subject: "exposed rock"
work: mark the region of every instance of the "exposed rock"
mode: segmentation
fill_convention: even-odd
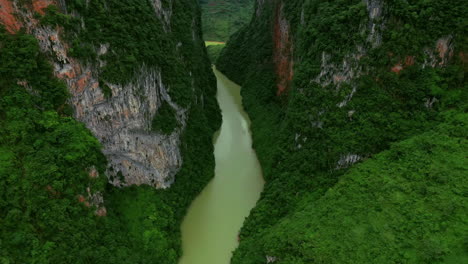
[[[111,183],[117,186],[146,184],[160,188],[167,188],[173,181],[175,176],[182,164],[182,157],[179,149],[181,133],[185,127],[186,119],[185,110],[172,101],[167,91],[168,87],[163,84],[159,69],[142,66],[137,72],[131,82],[124,85],[99,82],[99,68],[105,65],[101,60],[91,64],[85,64],[68,56],[69,45],[61,40],[60,27],[40,26],[34,17],[32,12],[40,12],[54,1],[33,1],[31,10],[17,7],[13,1],[0,0],[0,22],[6,25],[7,29],[12,33],[19,29],[20,24],[15,18],[13,14],[17,13],[23,18],[26,29],[38,39],[41,51],[48,55],[54,67],[55,76],[65,81],[71,94],[70,102],[75,110],[75,118],[85,124],[95,137],[99,139],[103,146],[103,153],[107,156],[109,163],[107,174]],[[177,111],[177,119],[182,125],[170,135],[161,135],[151,131],[151,121],[164,100]],[[166,6],[159,0],[152,1],[156,13],[168,27],[171,15],[172,1]],[[110,48],[108,43],[97,44],[96,50],[97,54],[102,55],[106,54]],[[101,88],[102,84],[108,86],[112,94],[111,98],[106,98]],[[90,177],[98,176],[97,172],[90,171]]]
[[[424,104],[426,108],[431,109],[435,103],[437,103],[439,100],[437,98],[433,97],[434,98],[428,98],[425,103],[426,104]]]
[[[151,0],[151,4],[152,4],[158,17],[164,25],[165,30],[168,31],[170,27],[170,22],[172,14],[172,0],[168,0],[166,1],[168,6],[163,6],[163,0]]]
[[[454,51],[454,44],[452,41],[452,36],[447,36],[437,40],[435,43],[435,48],[426,48],[425,51],[426,56],[425,61],[422,67],[442,67],[447,64],[449,59],[453,57]]]
[[[343,101],[337,104],[338,107],[341,108],[345,106],[350,102],[354,95],[357,91],[357,88],[355,84],[354,83],[351,91],[346,97],[345,97]]]
[[[341,169],[349,167],[354,164],[363,159],[362,158],[360,155],[354,154],[347,154],[341,156],[339,161],[338,161],[336,169]]]
[[[95,179],[99,177],[99,172],[96,170],[95,166],[92,166],[89,170],[88,174],[90,178]]]
[[[410,66],[414,65],[415,61],[415,57],[413,56],[406,56],[405,61],[405,66]]]
[[[95,213],[95,215],[100,216],[105,216],[107,215],[107,211],[104,205],[104,200],[103,196],[101,192],[92,192],[89,186],[86,190],[87,192],[87,196],[82,195],[78,195],[77,198],[78,202],[83,204],[84,206],[89,207],[94,207],[96,208]]]
[[[272,263],[276,262],[277,258],[273,256],[266,256],[267,263]]]
[[[323,127],[323,122],[321,121],[313,121],[312,123],[312,127],[318,128],[322,129]]]
[[[403,65],[400,63],[397,64],[391,68],[391,71],[398,74],[403,70]]]
[[[44,9],[48,7],[50,5],[54,3],[54,1],[50,0],[33,0],[32,2],[34,11],[42,15],[44,15],[45,14]]]
[[[160,135],[150,131],[152,119],[163,101],[167,101],[177,112],[179,121],[185,125],[185,111],[172,102],[161,80],[161,74],[157,70],[142,67],[133,82],[126,85],[105,84],[112,90],[112,97],[106,100],[97,80],[91,74],[92,70],[88,69],[76,78],[67,80],[73,95],[72,102],[76,110],[75,116],[79,120],[84,122],[96,137],[100,140],[104,147],[103,151],[109,159],[110,168],[107,172],[112,184],[119,186],[136,184],[137,185],[146,184],[161,188],[168,187],[182,164],[182,159],[179,148],[180,141],[179,137],[180,129],[169,135]],[[119,171],[123,175],[124,181],[118,178]]]
[[[101,207],[97,209],[96,208],[95,215],[102,217],[107,215],[107,209],[105,207]]]
[[[292,38],[290,35],[290,27],[289,23],[285,17],[283,11],[284,6],[282,1],[277,7],[275,18],[274,35],[274,59],[276,67],[276,72],[278,80],[277,83],[277,95],[280,95],[286,91],[287,91],[291,83],[294,74],[293,71],[293,45]]]
[[[357,85],[351,81],[365,73],[360,63],[361,58],[367,54],[368,49],[361,45],[357,45],[355,51],[345,56],[340,64],[331,63],[332,59],[331,55],[324,52],[322,54],[321,71],[317,77],[311,81],[317,83],[324,87],[333,84],[338,91],[343,83],[349,83],[352,87],[351,92],[345,96],[345,98],[336,106],[341,108],[347,105],[357,91]],[[373,48],[380,46],[382,41],[381,30],[384,24],[381,18],[383,11],[383,0],[365,0],[367,7],[369,19],[367,24],[361,25],[362,31],[367,33],[367,42]]]
[[[369,33],[367,40],[371,45],[374,48],[380,45],[382,41],[382,37],[381,33],[380,33],[383,27],[383,23],[379,22],[380,17],[381,18],[383,10],[383,0],[365,0],[365,4],[366,3],[369,16],[369,23],[368,27]]]
[[[452,37],[451,36],[447,36],[449,37],[442,38],[437,41],[436,48],[440,60],[439,65],[444,65],[446,64],[448,59],[453,56],[453,46],[451,45],[451,41]]]
[[[19,30],[21,26],[21,24],[16,18],[14,14],[17,8],[14,6],[13,2],[12,2],[8,0],[0,0],[0,22],[4,25],[5,25],[6,30],[10,32],[11,33],[13,33]]]

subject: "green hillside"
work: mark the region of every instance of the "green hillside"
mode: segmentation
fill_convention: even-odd
[[[253,0],[199,0],[202,8],[202,24],[204,39],[211,41],[227,41],[230,35],[231,35],[249,22],[252,14]]]
[[[259,156],[267,183],[261,198],[245,223],[241,233],[241,244],[234,254],[233,264],[265,263],[266,256],[275,257],[277,263],[434,263],[461,259],[466,245],[466,210],[460,188],[466,190],[468,183],[461,178],[468,173],[466,166],[465,116],[468,91],[466,82],[467,62],[466,14],[460,13],[460,7],[468,8],[464,1],[369,1],[352,0],[332,1],[278,1],[257,1],[255,15],[250,23],[232,36],[217,61],[217,68],[242,86],[243,102],[252,120],[254,145]],[[456,118],[452,119],[441,113],[448,110],[454,111]],[[450,129],[461,132],[450,136]],[[452,128],[441,132],[439,126]],[[448,205],[455,211],[445,211]],[[395,158],[398,152],[405,156]]]

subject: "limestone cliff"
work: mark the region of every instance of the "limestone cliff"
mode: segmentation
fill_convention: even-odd
[[[232,36],[217,61],[217,68],[242,86],[244,104],[252,120],[253,137],[266,180],[265,192],[243,228],[240,246],[234,256],[233,263],[258,263],[262,261],[284,263],[310,263],[329,258],[319,253],[302,255],[288,254],[290,242],[301,248],[303,239],[292,242],[283,236],[274,242],[268,234],[283,220],[298,210],[297,218],[290,219],[289,225],[293,226],[300,221],[307,224],[307,219],[300,217],[304,205],[319,200],[327,190],[332,188],[349,169],[390,147],[394,143],[432,128],[440,122],[440,112],[449,109],[464,109],[466,98],[466,59],[467,45],[465,24],[466,14],[459,12],[461,6],[467,7],[465,1],[406,1],[360,0],[343,1],[257,0],[251,23]],[[322,250],[340,251],[326,244]],[[347,259],[351,263],[367,263],[362,261]],[[314,244],[304,252],[314,252]],[[404,236],[396,231],[395,237]],[[337,241],[337,247],[344,246]],[[313,233],[308,240],[313,241]],[[398,251],[388,253],[398,255]]]
[[[47,55],[54,67],[55,76],[65,81],[71,94],[70,102],[74,110],[74,117],[85,124],[103,145],[103,151],[109,162],[107,174],[111,183],[118,186],[147,184],[159,188],[165,188],[170,186],[183,163],[180,147],[182,135],[189,120],[188,114],[197,102],[203,103],[207,87],[195,87],[203,82],[198,79],[206,77],[192,74],[195,62],[187,60],[178,74],[182,75],[188,85],[179,89],[166,81],[162,70],[163,64],[172,62],[160,61],[161,65],[154,63],[137,62],[129,79],[117,82],[102,78],[103,69],[116,62],[106,58],[110,56],[120,56],[113,43],[92,41],[88,48],[95,54],[92,59],[81,59],[69,54],[77,48],[72,45],[73,40],[93,26],[87,19],[96,19],[89,10],[96,7],[91,5],[100,2],[104,4],[102,12],[111,14],[117,12],[115,6],[110,3],[106,6],[106,1],[86,1],[85,5],[78,8],[71,6],[72,1],[33,1],[27,4],[21,1],[1,0],[1,21],[12,35],[21,28],[34,35],[39,41],[42,52]],[[203,52],[203,44],[195,10],[192,11],[190,39],[183,39],[175,34],[177,30],[171,28],[173,1],[152,0],[151,6],[158,24],[161,39],[170,39],[178,45],[172,46],[171,52],[177,57],[183,58],[181,49],[197,49],[197,52]],[[179,125],[172,133],[165,135],[152,130],[152,121],[163,102],[167,102],[176,112]],[[48,17],[56,17],[65,16],[67,20],[77,20],[77,25],[73,30],[60,23],[44,23],[44,19]],[[195,102],[182,106],[171,98],[171,89],[194,98]],[[51,12],[50,5],[56,6],[58,11]],[[206,63],[202,68],[205,72],[209,70]]]
[[[176,263],[181,253],[179,227],[188,206],[214,175],[214,162],[212,136],[219,126],[221,118],[216,100],[216,82],[202,38],[200,9],[197,0],[0,0],[0,263]]]

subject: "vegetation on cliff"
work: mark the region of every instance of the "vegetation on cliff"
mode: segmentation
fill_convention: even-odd
[[[87,205],[87,187],[93,192],[102,192],[107,184],[104,177],[93,178],[89,176],[90,168],[95,167],[99,173],[103,174],[106,160],[100,151],[100,144],[83,125],[70,118],[70,109],[66,102],[68,93],[64,84],[52,76],[52,68],[40,52],[36,38],[22,33],[10,35],[0,28],[0,186],[0,262],[5,263],[65,263],[70,263],[77,259],[96,259],[98,254],[104,257],[112,257],[99,244],[112,238],[122,247],[122,234],[110,232],[114,228],[119,228],[108,218],[98,219],[94,214],[94,205]]]
[[[186,107],[192,102],[195,91],[187,90],[191,85],[191,77],[185,73],[190,72],[194,75],[199,76],[207,75],[205,67],[198,67],[198,65],[206,65],[208,61],[205,50],[202,46],[200,11],[195,1],[172,1],[170,8],[164,4],[161,8],[162,16],[169,16],[169,23],[157,15],[155,9],[149,1],[135,0],[124,1],[118,0],[94,0],[86,4],[78,0],[74,0],[67,3],[68,12],[78,12],[82,18],[61,14],[53,4],[47,8],[46,14],[41,20],[44,24],[53,25],[62,25],[66,30],[63,36],[72,44],[70,55],[85,61],[94,62],[98,59],[106,63],[99,73],[100,81],[119,84],[125,84],[131,81],[136,71],[143,66],[157,67],[161,70],[162,82],[172,88],[168,91],[172,99],[180,105]],[[108,45],[108,52],[98,56],[99,45]],[[213,81],[213,78],[197,78],[198,82]],[[203,89],[204,85],[196,82],[195,87]],[[193,39],[192,32],[197,37]]]
[[[466,175],[468,168],[466,160],[468,146],[467,135],[468,115],[455,112],[443,113],[446,120],[434,129],[390,146],[389,150],[378,154],[351,169],[341,177],[339,181],[318,198],[314,192],[304,193],[293,212],[284,217],[260,236],[252,234],[255,239],[249,239],[249,234],[245,236],[245,242],[241,243],[233,262],[247,264],[260,263],[266,256],[275,256],[278,263],[422,263],[465,263],[468,259],[465,249],[467,233],[467,207],[464,195],[468,183]]]
[[[136,0],[128,1],[104,0],[81,1],[67,1],[68,13],[50,5],[43,16],[36,14],[42,24],[61,27],[61,35],[71,46],[70,55],[85,63],[94,64],[101,60],[106,66],[97,69],[100,83],[114,83],[125,84],[131,81],[136,71],[144,65],[160,69],[164,84],[170,87],[169,94],[175,103],[187,108],[187,124],[181,136],[183,164],[169,190],[158,190],[145,186],[118,189],[108,184],[105,174],[107,164],[99,143],[84,126],[72,118],[73,109],[66,103],[69,96],[66,85],[53,76],[53,69],[46,54],[41,53],[37,40],[23,31],[7,33],[0,24],[0,220],[0,263],[176,263],[180,252],[180,223],[189,204],[213,175],[214,162],[211,136],[221,121],[215,97],[216,90],[215,81],[201,36],[200,11],[195,1],[173,1],[170,24],[171,30],[166,32],[150,1]],[[169,132],[174,124],[174,117],[165,116],[166,121],[155,126],[163,132]],[[93,194],[104,195],[103,203],[98,206],[93,205]],[[110,46],[106,55],[97,54],[101,44]],[[108,211],[95,211],[105,207]],[[161,109],[167,114],[172,112]]]
[[[260,200],[243,227],[240,246],[234,255],[233,263],[257,263],[265,260],[265,256],[275,256],[278,263],[369,263],[378,255],[387,257],[378,263],[389,263],[397,259],[412,263],[447,261],[458,254],[463,241],[457,239],[467,224],[461,220],[463,209],[457,193],[452,193],[453,183],[458,181],[467,167],[458,167],[465,154],[460,136],[448,136],[433,128],[448,121],[457,130],[465,126],[458,115],[454,123],[439,113],[449,109],[455,112],[466,112],[466,14],[460,13],[460,7],[467,5],[462,1],[366,1],[355,0],[339,1],[258,1],[252,22],[231,37],[217,62],[217,68],[242,86],[244,104],[252,120],[254,144],[263,168],[267,184]],[[376,197],[387,197],[391,191],[377,188],[379,183],[390,177],[396,178],[389,184],[403,188],[423,188],[417,184],[440,187],[442,197],[454,200],[453,207],[459,217],[446,222],[444,228],[433,228],[434,221],[444,219],[446,213],[424,194],[395,197],[420,202],[420,207],[404,207],[400,204],[381,207],[381,214],[399,218],[393,222],[369,222],[364,211],[353,213],[351,208],[371,207],[379,202],[364,200],[363,191]],[[410,138],[399,146],[406,145],[405,153],[420,152],[424,142],[434,141],[434,148],[441,152],[420,157],[402,157],[401,163],[389,159],[389,154],[376,155],[391,148],[392,144]],[[408,212],[433,206],[433,218],[421,219],[416,213],[403,216],[399,210]],[[425,240],[421,242],[406,236],[406,230],[417,228]],[[329,190],[338,188],[348,199],[334,202]],[[433,160],[437,162],[450,162],[450,167],[436,169],[427,164]],[[436,170],[446,181],[438,181],[423,173]],[[359,192],[354,192],[358,185],[341,184],[359,176]],[[403,167],[400,171],[388,171],[388,164]],[[368,159],[360,168],[352,169],[354,163]],[[289,72],[288,64],[294,64],[293,73]],[[453,150],[455,155],[443,157]],[[393,243],[390,249],[383,242]],[[404,173],[418,175],[417,179]],[[342,225],[334,231],[331,227]],[[345,226],[350,233],[345,235]],[[357,235],[347,240],[342,238]]]

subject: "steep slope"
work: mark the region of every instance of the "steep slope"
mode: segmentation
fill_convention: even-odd
[[[428,131],[443,121],[439,114],[444,109],[466,110],[467,89],[465,78],[467,67],[466,15],[459,10],[468,8],[464,1],[383,1],[376,0],[308,1],[258,1],[255,5],[254,17],[249,25],[232,36],[217,62],[218,69],[243,86],[244,103],[252,119],[255,147],[261,161],[267,183],[261,199],[247,220],[241,234],[240,248],[236,251],[233,263],[260,263],[276,259],[279,263],[327,263],[349,258],[350,263],[360,263],[363,259],[355,258],[352,252],[340,252],[344,257],[324,255],[309,248],[312,255],[302,257],[295,248],[315,243],[311,233],[278,234],[285,231],[285,225],[275,227],[287,217],[291,228],[307,223],[318,229],[324,240],[335,242],[323,246],[324,254],[338,254],[332,250],[344,249],[348,242],[338,238],[317,220],[311,219],[311,208],[356,163],[372,158],[376,154],[389,148],[390,144]],[[458,240],[449,243],[432,261],[440,261],[455,250]],[[415,258],[409,257],[406,262],[421,263],[422,248],[408,242]],[[382,242],[375,238],[353,246],[357,251],[366,249],[372,242]],[[392,235],[399,238],[396,248],[404,246],[403,230],[396,230]],[[458,232],[467,225],[454,221],[449,224]],[[446,229],[440,229],[436,237],[452,236]],[[364,191],[384,195],[373,189],[375,185],[368,185]],[[360,221],[360,215],[349,214],[349,221]],[[420,223],[423,230],[428,230],[429,221]],[[444,181],[439,183],[441,188],[446,188]],[[391,215],[393,208],[384,208]],[[409,185],[415,179],[405,179]],[[341,213],[345,208],[335,208]]]
[[[228,41],[229,36],[248,23],[250,19],[253,7],[254,0],[199,0],[202,10],[202,22],[204,39],[211,41]]]
[[[267,256],[276,263],[438,263],[465,263],[468,259],[464,246],[466,243],[468,210],[464,193],[468,184],[466,174],[468,167],[466,157],[468,153],[467,128],[468,114],[446,113],[447,121],[430,131],[393,145],[387,150],[357,165],[340,178],[337,184],[328,190],[319,198],[305,196],[298,204],[298,210],[282,219],[257,240],[247,239],[241,246],[234,259],[233,263],[264,263]]]
[[[179,224],[188,204],[213,175],[214,160],[212,154],[211,136],[221,121],[215,97],[216,85],[201,35],[199,6],[196,0],[172,1],[117,0],[65,1],[16,1],[2,0],[1,4],[0,31],[0,94],[0,181],[2,201],[0,205],[0,258],[1,262],[42,263],[176,263],[179,252]],[[153,188],[170,188],[164,191]],[[120,189],[112,187],[133,186]]]

